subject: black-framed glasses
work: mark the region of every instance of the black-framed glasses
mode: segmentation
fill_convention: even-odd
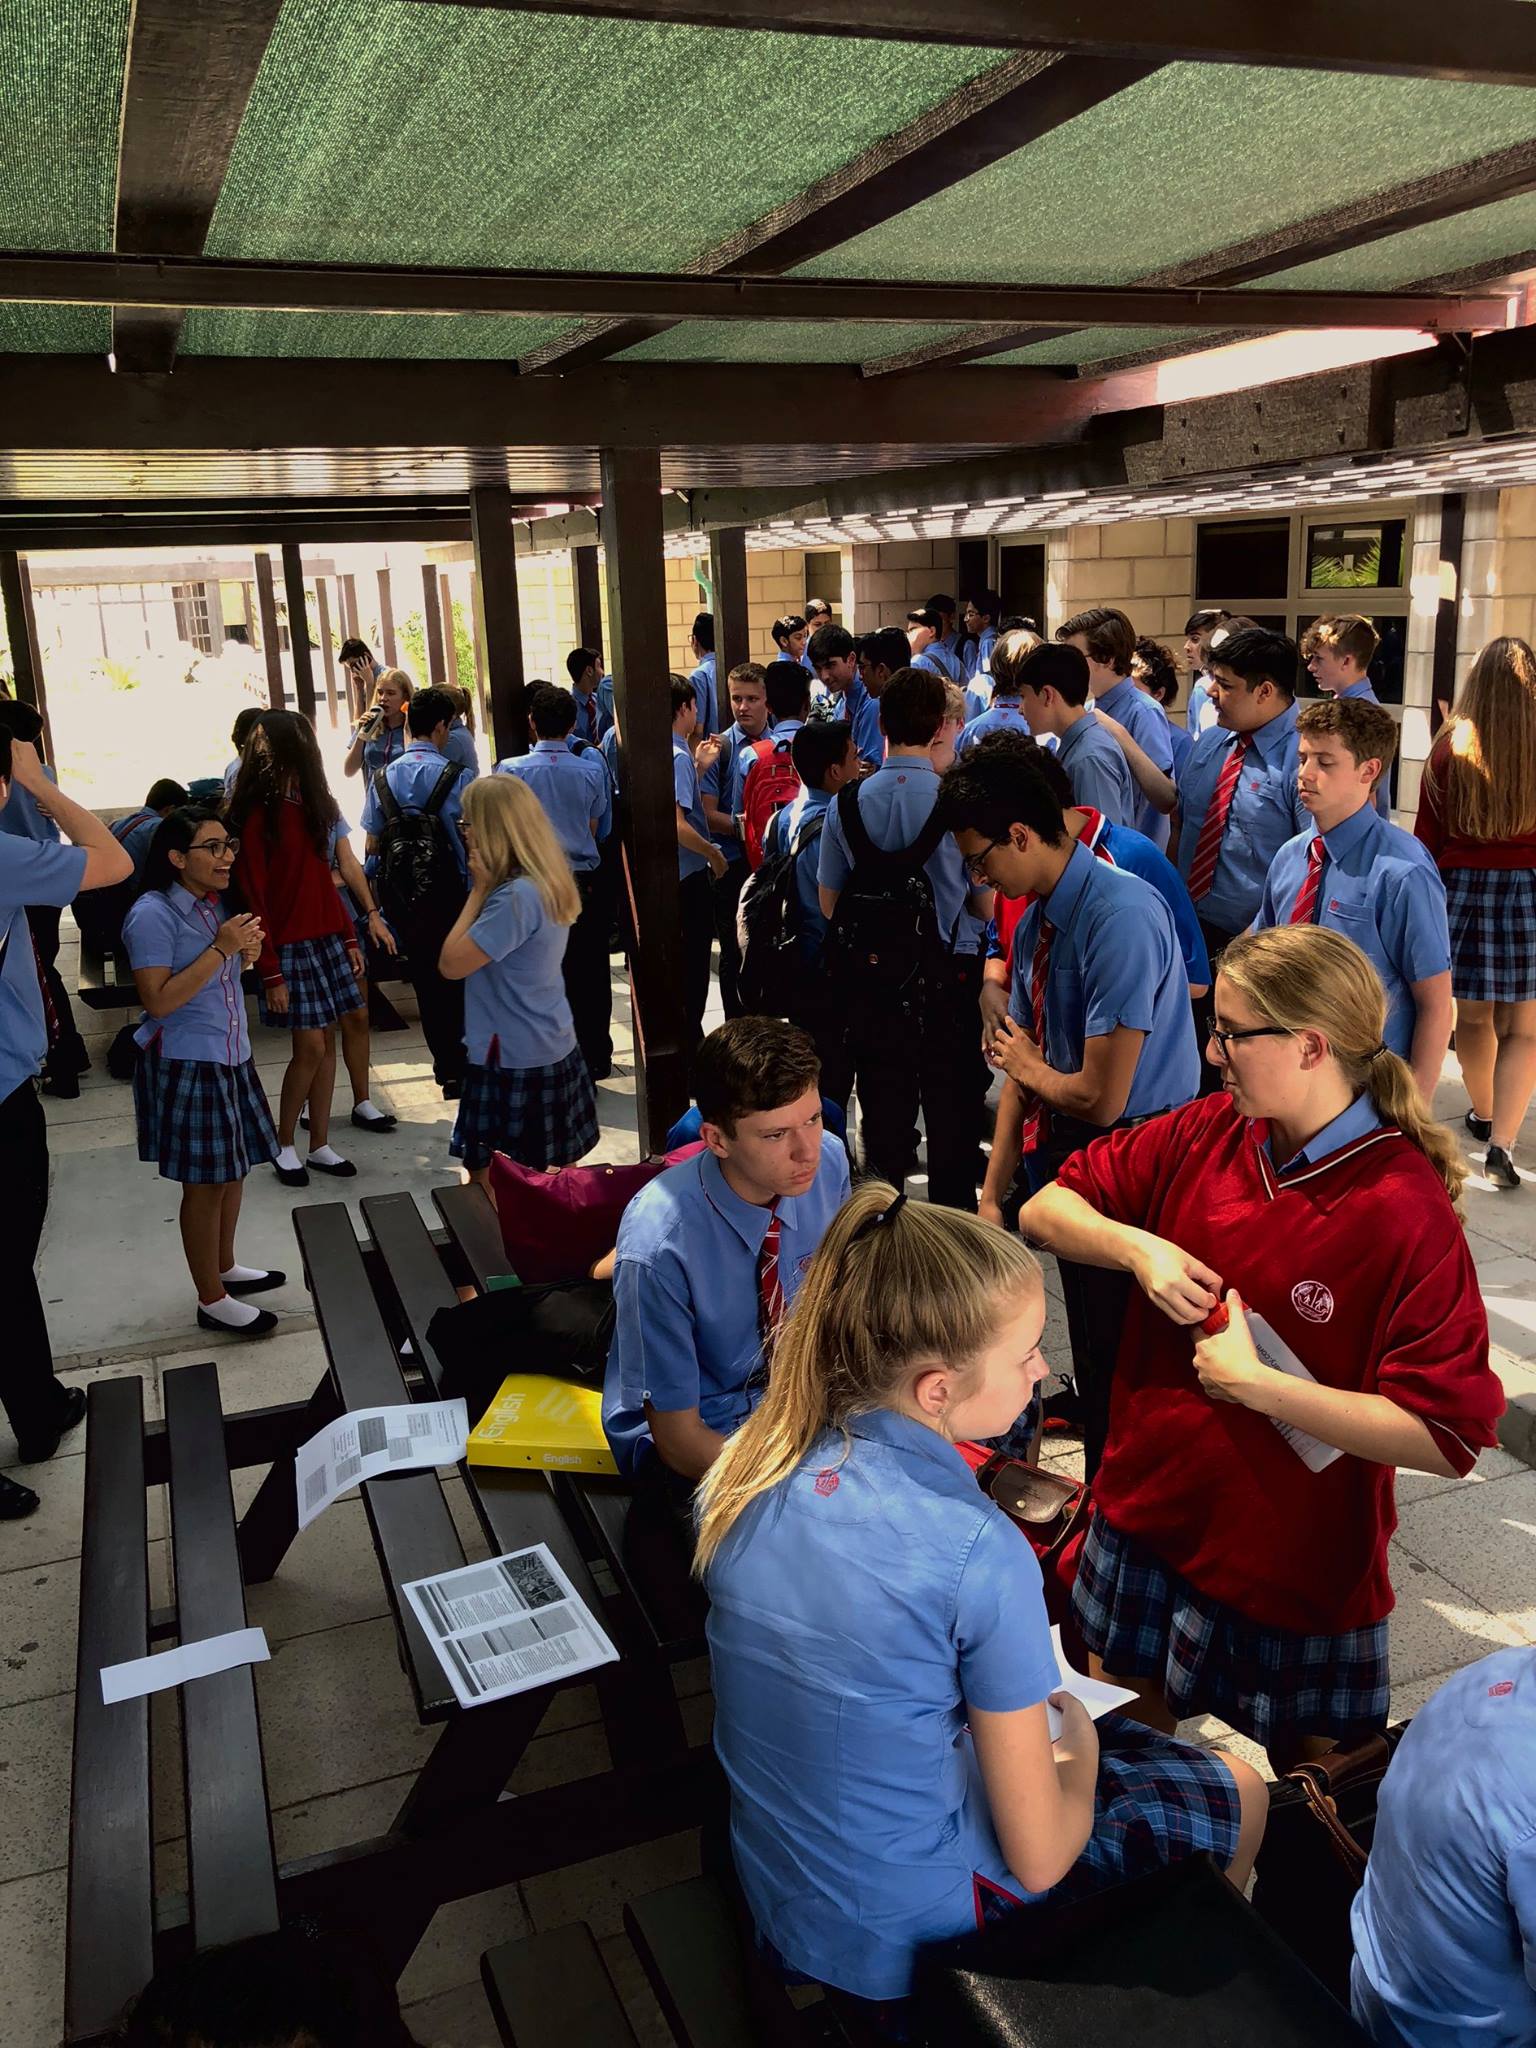
[[[991,852],[1002,846],[1011,845],[1011,834],[990,841],[977,855],[965,857],[968,876],[972,881],[985,886],[995,886],[986,869],[985,864]]]
[[[1229,1049],[1231,1043],[1266,1036],[1293,1036],[1293,1032],[1283,1027],[1253,1027],[1224,1031],[1212,1025],[1208,1036],[1220,1049],[1223,1059],[1230,1058]]]
[[[238,837],[229,837],[221,840],[193,842],[188,850],[202,852],[214,858],[220,858],[227,854],[232,857],[238,854],[241,842]]]

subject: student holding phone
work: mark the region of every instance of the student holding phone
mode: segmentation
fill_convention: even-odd
[[[1073,1594],[1075,1619],[1102,1675],[1136,1688],[1151,1726],[1212,1711],[1266,1747],[1277,1769],[1385,1724],[1388,1706],[1388,1541],[1395,1525],[1394,1466],[1463,1477],[1493,1439],[1504,1396],[1489,1364],[1486,1313],[1455,1204],[1466,1172],[1450,1133],[1430,1119],[1407,1063],[1385,1045],[1386,995],[1366,955],[1335,930],[1298,923],[1234,939],[1218,967],[1209,1058],[1222,1076],[1221,1092],[1088,1146],[1023,1208],[1020,1230],[1064,1258],[1133,1276],[1092,1520]]]

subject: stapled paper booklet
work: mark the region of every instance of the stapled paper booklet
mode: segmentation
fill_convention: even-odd
[[[461,1704],[471,1707],[618,1660],[617,1651],[572,1586],[547,1545],[541,1545],[404,1585],[402,1589],[427,1633]]]
[[[468,1428],[466,1403],[461,1399],[442,1402],[400,1405],[351,1411],[327,1426],[301,1446],[294,1459],[299,1529],[305,1529],[337,1496],[363,1480],[373,1479],[384,1473],[455,1464],[464,1459]]]

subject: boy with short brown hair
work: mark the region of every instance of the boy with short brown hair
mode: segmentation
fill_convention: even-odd
[[[1302,657],[1320,691],[1329,696],[1378,703],[1367,673],[1381,640],[1372,622],[1360,615],[1323,615],[1314,620],[1301,640]]]

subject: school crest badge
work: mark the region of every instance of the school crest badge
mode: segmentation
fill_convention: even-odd
[[[1316,1281],[1301,1281],[1293,1287],[1291,1297],[1293,1307],[1302,1318],[1313,1323],[1321,1324],[1331,1319],[1335,1305],[1331,1290],[1323,1283]]]

